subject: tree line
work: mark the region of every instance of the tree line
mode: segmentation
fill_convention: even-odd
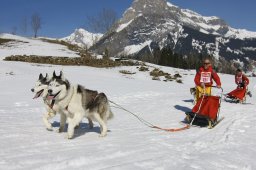
[[[202,61],[206,58],[210,59],[212,62],[212,67],[218,72],[226,73],[229,74],[233,74],[236,69],[238,66],[235,64],[229,61],[225,60],[226,59],[222,57],[221,56],[219,60],[216,60],[212,55],[200,53],[192,53],[185,55],[180,54],[175,52],[169,47],[165,47],[160,50],[161,49],[156,49],[153,54],[154,56],[152,62],[159,65],[168,66],[176,68],[187,69],[199,69],[202,65]]]

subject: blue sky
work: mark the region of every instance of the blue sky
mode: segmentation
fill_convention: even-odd
[[[27,18],[28,26],[27,36],[32,36],[32,32],[30,28],[30,19],[32,14],[36,12],[42,17],[42,28],[39,32],[39,36],[57,37],[58,38],[66,36],[73,32],[75,28],[86,27],[86,17],[96,15],[104,8],[111,9],[117,12],[119,18],[121,17],[123,12],[129,7],[131,6],[133,0],[0,0],[0,32],[12,32],[16,27],[17,31],[17,34],[22,34],[21,24],[24,19]],[[225,20],[230,25],[235,28],[245,29],[256,32],[256,0],[216,0],[212,1],[208,0],[169,0],[171,3],[180,7],[189,9],[206,16],[217,16]]]

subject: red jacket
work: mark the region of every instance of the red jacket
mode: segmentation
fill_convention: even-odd
[[[236,75],[235,78],[235,83],[238,85],[241,83],[245,84],[247,86],[249,83],[249,79],[243,74],[240,76]]]
[[[203,84],[204,82],[205,86],[212,86],[213,83],[212,78],[216,83],[217,85],[221,86],[220,78],[219,77],[215,71],[213,70],[211,66],[209,66],[208,69],[203,68],[205,67],[200,67],[199,70],[196,75],[194,79],[194,81],[196,85],[196,86],[200,86],[202,82]]]

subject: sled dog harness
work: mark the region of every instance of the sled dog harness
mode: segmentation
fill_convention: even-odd
[[[162,128],[158,126],[156,126],[140,117],[136,114],[126,109],[112,101],[109,100],[109,102],[117,106],[117,108],[118,108],[125,111],[129,113],[135,117],[142,123],[147,126],[151,128],[157,129],[169,132],[176,132],[184,130],[189,129],[191,125],[189,124],[183,127],[179,128]]]
[[[115,105],[116,105],[116,107],[127,112],[131,114],[135,117],[142,123],[147,126],[151,128],[157,129],[169,132],[176,132],[188,129],[190,128],[194,120],[195,120],[196,114],[194,116],[191,122],[183,127],[179,128],[164,128],[154,125],[151,123],[138,116],[138,115],[128,110],[112,101],[109,100],[109,102]],[[204,99],[206,94],[205,93],[205,88],[204,90],[203,97],[200,104],[198,109],[196,113],[198,113],[200,110]]]

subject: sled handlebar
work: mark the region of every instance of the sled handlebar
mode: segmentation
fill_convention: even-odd
[[[211,86],[209,87],[217,88],[219,87],[215,86]],[[219,90],[220,88],[223,93],[223,88],[221,87],[220,86]]]

